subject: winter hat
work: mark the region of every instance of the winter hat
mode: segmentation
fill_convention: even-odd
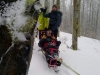
[[[53,9],[53,7],[58,8],[57,5],[53,5],[52,7]]]

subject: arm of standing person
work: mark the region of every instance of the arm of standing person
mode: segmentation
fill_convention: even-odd
[[[47,9],[48,8],[43,9],[45,8],[41,8],[41,12],[43,12],[43,16],[47,18],[50,18],[50,13],[46,13]]]
[[[43,16],[47,18],[50,18],[50,13],[43,13]]]

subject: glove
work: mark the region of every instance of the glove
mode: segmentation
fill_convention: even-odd
[[[47,9],[48,8],[40,8],[41,12],[46,13]]]
[[[40,8],[41,12],[43,12],[44,8]]]
[[[43,12],[44,13],[46,13],[47,9],[46,7]]]
[[[49,28],[45,28],[46,32],[48,29]]]

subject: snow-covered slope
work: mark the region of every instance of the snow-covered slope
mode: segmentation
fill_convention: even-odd
[[[72,35],[70,34],[65,33],[61,32],[60,35],[61,33],[61,37],[58,39],[61,40],[62,43],[59,50],[60,50],[60,56],[63,60],[63,62],[69,66],[81,75],[100,75],[100,70],[99,72],[100,68],[100,41],[94,39],[83,37],[79,37],[78,40],[78,49],[79,50],[75,51],[70,48],[72,43]],[[68,68],[63,65],[60,65],[62,66],[58,68],[60,69],[59,73],[55,73],[54,70],[48,68],[47,63],[46,63],[44,55],[40,52],[42,51],[37,51],[40,49],[37,44],[38,43],[38,39],[35,39],[35,44],[33,48],[34,48],[33,53],[33,54],[30,67],[28,75],[34,75],[32,74],[37,75],[77,75]]]

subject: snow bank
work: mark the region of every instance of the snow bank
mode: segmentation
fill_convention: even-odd
[[[3,13],[1,17],[0,15],[0,24],[2,24],[2,25],[6,23],[6,24],[11,31],[13,37],[16,38],[14,37],[18,35],[14,34],[19,31],[19,28],[20,30],[22,26],[23,28],[24,24],[25,26],[26,20],[29,18],[25,16],[24,17],[25,5],[26,0],[19,0],[15,2],[13,2],[9,7],[7,3],[5,10],[4,8],[4,15]]]

